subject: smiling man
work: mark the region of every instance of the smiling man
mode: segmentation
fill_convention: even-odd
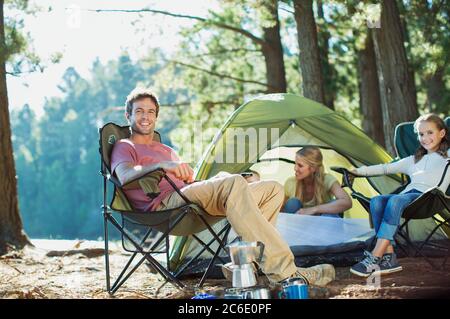
[[[181,161],[173,149],[152,139],[159,112],[159,102],[155,95],[147,89],[135,89],[128,96],[126,102],[126,117],[130,123],[131,131],[130,138],[118,141],[114,147],[112,155],[111,168],[122,184],[124,184],[159,168],[164,169],[168,176],[188,199],[204,208],[208,214],[215,216],[225,216],[237,234],[247,241],[261,241],[265,246],[262,261],[259,266],[272,282],[277,282],[294,277],[301,277],[307,279],[308,283],[323,286],[335,278],[335,271],[333,265],[320,265],[308,268],[297,268],[294,262],[294,257],[287,243],[283,240],[275,227],[275,223],[282,204],[284,196],[283,187],[275,181],[260,181],[249,183],[239,174],[231,174],[223,172],[210,179],[203,181],[193,182],[193,170],[188,164]],[[148,198],[143,190],[139,188],[124,191],[136,210],[145,211],[153,211],[174,208],[184,204],[183,200],[164,178],[159,184],[160,195],[153,199]]]

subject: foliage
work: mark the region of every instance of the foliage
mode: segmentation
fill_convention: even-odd
[[[63,94],[61,98],[50,98],[45,105],[45,115],[41,118],[37,119],[33,111],[26,105],[18,111],[11,111],[11,117],[15,157],[19,183],[19,201],[26,231],[32,237],[75,238],[97,238],[101,233],[102,221],[100,213],[100,205],[102,185],[99,173],[100,161],[98,150],[98,127],[110,121],[125,125],[123,105],[127,94],[137,85],[145,85],[151,87],[155,84],[153,78],[161,69],[161,65],[142,62],[133,62],[125,52],[118,60],[103,64],[98,60],[93,63],[91,80],[83,79],[74,68],[67,69],[59,87]],[[169,132],[177,123],[177,116],[174,110],[163,106],[158,127],[165,143],[173,145],[168,137]],[[169,102],[164,91],[158,91],[163,105]],[[177,92],[173,91],[170,96],[174,99]]]
[[[26,231],[33,237],[82,238],[97,238],[101,233],[101,221],[99,210],[101,195],[101,180],[99,174],[98,137],[97,128],[108,121],[125,124],[122,106],[126,96],[136,85],[152,86],[163,104],[158,124],[164,142],[175,148],[184,160],[195,165],[227,117],[240,105],[249,99],[265,92],[266,72],[261,46],[254,38],[263,39],[263,27],[270,27],[274,21],[264,5],[269,0],[227,0],[220,2],[220,7],[181,32],[183,40],[175,54],[169,56],[152,49],[141,61],[134,61],[124,52],[117,60],[104,63],[94,61],[89,79],[82,78],[73,67],[66,70],[60,86],[62,97],[50,98],[45,105],[45,115],[39,119],[26,104],[21,110],[11,112],[16,164],[19,180],[20,204]],[[433,111],[448,115],[450,98],[449,79],[450,36],[448,0],[425,1],[415,0],[397,0],[404,26],[408,60],[415,75],[420,111]],[[327,34],[320,42],[322,49],[328,44],[328,71],[333,77],[325,77],[327,89],[333,91],[335,109],[356,125],[360,125],[357,51],[361,48],[370,29],[366,20],[376,21],[380,13],[378,1],[335,0],[322,2],[324,15],[319,16],[316,0],[315,13],[319,35]],[[279,13],[286,75],[289,93],[302,94],[296,28],[291,0],[281,1]],[[25,35],[21,35],[22,22],[17,19],[7,23],[12,53],[26,50],[28,41]],[[25,62],[16,61],[17,69],[12,68],[13,72],[23,68]],[[24,0],[15,2],[25,4]]]

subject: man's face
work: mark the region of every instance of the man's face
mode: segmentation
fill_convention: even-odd
[[[143,135],[150,135],[154,131],[157,119],[156,112],[156,106],[151,98],[141,98],[143,99],[136,100],[133,104],[132,113],[130,114],[127,113],[127,119],[129,120],[133,133]]]

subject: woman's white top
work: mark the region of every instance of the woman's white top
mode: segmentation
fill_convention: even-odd
[[[414,156],[410,156],[393,163],[382,164],[370,166],[363,166],[356,169],[357,175],[366,176],[371,176],[391,174],[402,173],[407,175],[410,177],[411,181],[401,193],[414,189],[424,192],[437,186],[440,181],[450,155],[450,148],[447,153],[448,157],[446,158],[435,152],[424,155],[422,159],[416,163],[414,163]],[[439,188],[443,192],[445,193],[450,183],[450,167],[449,167],[442,183]]]

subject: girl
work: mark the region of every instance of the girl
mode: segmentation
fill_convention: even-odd
[[[415,154],[397,162],[370,166],[363,166],[352,171],[355,175],[368,176],[402,173],[408,175],[411,181],[400,194],[390,194],[373,197],[370,202],[370,208],[377,239],[376,245],[372,252],[365,252],[366,258],[351,267],[350,272],[360,276],[367,277],[375,271],[381,273],[390,273],[403,270],[398,263],[392,244],[394,243],[394,236],[398,228],[403,210],[407,206],[424,192],[438,185],[446,165],[446,160],[450,155],[448,135],[448,129],[442,119],[434,114],[426,114],[418,118],[414,124],[414,129],[418,134],[418,138],[420,145]],[[445,192],[450,182],[450,175],[448,172],[439,188]]]
[[[283,211],[287,213],[294,213],[306,215],[321,215],[333,217],[341,217],[341,213],[352,207],[352,202],[348,194],[344,191],[335,177],[324,172],[323,159],[322,153],[318,147],[311,146],[307,146],[297,151],[296,155],[294,171],[295,171],[295,176],[288,178],[284,185],[285,191],[285,202]]]

